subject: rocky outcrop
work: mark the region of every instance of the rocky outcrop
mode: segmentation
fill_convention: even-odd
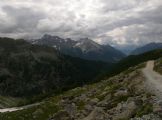
[[[149,115],[145,115],[140,118],[133,118],[130,120],[161,120],[161,119],[158,115],[152,114],[147,114]]]
[[[59,104],[61,105],[63,110],[67,112],[70,117],[71,118],[75,120],[125,120],[129,119],[134,120],[159,120],[161,114],[162,106],[157,97],[148,92],[145,88],[145,83],[143,75],[141,73],[141,69],[130,68],[129,70],[120,74],[119,75],[104,81],[92,85],[86,86],[82,88],[77,88],[72,91],[76,94],[75,95],[71,94],[66,96]],[[128,73],[128,71],[134,71],[127,74],[124,73]],[[80,93],[78,92],[83,91]]]
[[[100,61],[107,62],[116,62],[127,56],[125,54],[109,45],[103,45],[99,44],[92,40],[88,38],[82,38],[79,40],[78,41],[70,39],[71,38],[65,39],[61,38],[57,36],[53,36],[45,34],[42,38],[30,41],[32,44],[45,45],[52,47],[53,47],[57,50],[64,54],[69,55],[74,57],[78,57],[83,59],[90,60]]]
[[[63,111],[61,111],[57,113],[51,118],[48,120],[73,120],[68,113],[69,112]]]

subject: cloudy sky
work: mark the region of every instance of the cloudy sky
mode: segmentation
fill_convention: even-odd
[[[82,37],[88,37],[102,44],[108,43],[115,46],[137,45],[141,45],[153,41],[158,42],[162,42],[162,0],[24,0],[0,0],[0,36],[4,36],[18,38],[24,38],[28,39],[41,37],[42,35],[46,33],[59,36],[64,38],[69,37],[74,39],[78,39]]]

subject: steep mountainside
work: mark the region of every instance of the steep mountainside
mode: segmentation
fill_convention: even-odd
[[[71,56],[78,57],[89,60],[103,61],[106,62],[116,62],[120,60],[126,56],[123,53],[108,45],[104,46],[105,45],[100,45],[97,43],[87,38],[80,39],[79,41],[75,41],[70,39],[63,39],[59,37],[56,36],[44,35],[41,39],[35,40],[30,41],[34,44],[45,45],[53,47],[63,53]]]
[[[7,38],[0,38],[0,95],[21,96],[29,96],[41,94],[48,94],[51,92],[55,92],[57,93],[63,90],[69,89],[74,87],[83,85],[92,82],[94,82],[96,77],[101,73],[106,70],[110,69],[111,64],[101,62],[89,61],[71,57],[63,55],[56,51],[54,48],[45,46],[32,45],[22,40],[15,40]]]
[[[147,84],[143,75],[141,71],[145,64],[140,64],[140,65],[128,69],[120,74],[108,79],[95,84],[89,85],[83,87],[79,87],[66,92],[63,94],[56,96],[54,96],[48,99],[41,104],[37,106],[18,111],[14,112],[2,113],[0,114],[0,118],[4,120],[62,120],[161,120],[162,111],[162,107],[161,102],[157,96],[156,96],[147,89]]]
[[[132,52],[131,51],[131,55],[136,55],[140,54],[154,50],[158,49],[162,49],[162,43],[150,43],[146,45],[138,48],[136,49]]]

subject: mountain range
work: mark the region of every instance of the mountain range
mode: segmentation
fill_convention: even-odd
[[[68,56],[61,54],[52,47],[33,45],[28,43],[23,40],[16,40],[5,38],[0,38],[0,109],[0,119],[3,120],[72,120],[143,120],[161,120],[161,103],[157,95],[152,93],[151,89],[154,84],[149,84],[149,80],[146,79],[142,73],[143,69],[145,66],[146,61],[155,59],[155,70],[160,73],[162,73],[162,59],[157,59],[161,57],[162,50],[157,50],[138,55],[133,55],[125,58],[112,66],[106,63],[85,60]],[[93,78],[102,73],[103,68],[109,68],[108,74],[104,80],[100,78],[100,81],[95,82]],[[38,94],[43,95],[47,93],[52,93],[48,95],[40,99]],[[34,102],[30,97],[27,95],[33,95]],[[149,71],[146,68],[145,71]],[[62,91],[63,89],[67,91]]]
[[[68,55],[75,57],[83,58],[83,59],[99,61],[110,62],[116,62],[120,60],[125,57],[125,54],[109,45],[101,45],[88,38],[81,38],[80,40],[76,41],[73,40],[69,38],[65,39],[63,39],[57,36],[53,36],[45,34],[42,38],[38,39],[35,39],[30,41],[32,44],[45,45],[52,47],[53,47],[62,53]]]
[[[147,82],[145,85],[146,80],[142,72],[146,62],[150,60],[155,60],[155,70],[160,73],[162,73],[162,61],[161,57],[162,53],[162,49],[150,51],[139,55],[131,55],[122,59],[116,63],[112,63],[87,60],[65,54],[59,50],[66,48],[68,51],[70,46],[77,46],[77,48],[84,53],[92,51],[99,52],[101,48],[110,51],[106,46],[100,45],[88,39],[82,39],[76,42],[70,39],[59,40],[59,37],[55,37],[58,41],[49,38],[38,44],[36,39],[32,44],[22,39],[0,38],[0,119],[5,120],[80,120],[106,120],[110,119],[115,120],[129,120],[127,119],[135,120],[145,118],[152,118],[148,120],[161,120],[156,118],[161,117],[161,103],[158,101],[157,96],[153,95],[149,90],[145,89]],[[49,45],[44,45],[47,41]],[[11,112],[4,112],[9,110]],[[50,36],[44,36],[45,38]],[[146,68],[145,71],[149,71]]]
[[[47,46],[43,44],[39,45],[29,43],[21,39],[20,40],[16,40],[9,38],[0,38],[0,95],[19,96],[31,96],[40,94],[44,94],[52,92],[55,93],[65,90],[97,81],[101,76],[105,76],[109,77],[113,75],[117,74],[127,69],[133,65],[136,65],[149,59],[157,59],[161,55],[161,51],[155,51],[152,53],[143,54],[138,56],[131,56],[127,57],[120,61],[116,65],[115,63],[111,63],[96,61],[85,60],[80,58],[68,56],[61,53],[56,49],[52,47]],[[86,46],[90,42],[95,46],[99,49],[98,44],[90,40],[87,41],[88,43],[84,46],[81,42],[85,43],[86,41],[82,40],[77,44],[82,50],[88,48],[89,51],[94,50],[94,48],[90,46]],[[67,40],[67,43],[76,43],[71,40]],[[59,45],[64,48],[62,43]],[[51,40],[55,43],[56,41]],[[48,36],[43,36],[46,37]],[[56,38],[59,39],[61,38]]]

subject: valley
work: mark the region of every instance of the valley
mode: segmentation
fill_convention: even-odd
[[[162,21],[162,0],[24,0],[0,0],[0,120],[162,120]]]

